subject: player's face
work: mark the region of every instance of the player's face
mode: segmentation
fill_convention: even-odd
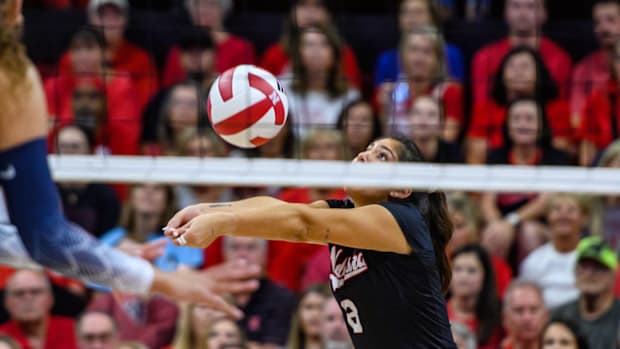
[[[323,310],[325,302],[325,296],[315,292],[310,292],[302,299],[299,305],[298,312],[299,319],[301,328],[304,334],[308,337],[320,337],[322,329],[323,315]]]
[[[438,138],[441,134],[441,124],[440,107],[436,101],[429,97],[418,97],[415,102],[409,114],[411,136],[412,140],[421,141]]]
[[[451,289],[453,296],[460,297],[477,297],[481,290],[484,279],[484,270],[481,262],[474,253],[462,253],[453,259],[453,276],[451,285]]]
[[[513,104],[508,112],[508,134],[514,145],[532,146],[536,145],[540,131],[540,125],[541,125],[539,109],[535,103],[531,101],[524,101]]]
[[[506,0],[505,17],[507,23],[510,29],[511,33],[518,35],[534,35],[546,19],[546,12],[544,7],[543,0]]]
[[[601,3],[594,6],[593,10],[594,32],[600,44],[603,48],[613,48],[620,35],[620,5],[611,2],[607,3]]]
[[[213,348],[218,349],[226,345],[231,345],[236,344],[241,342],[241,335],[239,327],[232,320],[226,319],[221,319],[213,324],[209,330],[207,336],[207,348]]]
[[[542,349],[578,349],[577,341],[574,335],[569,328],[564,325],[560,323],[554,323],[547,327],[546,331],[543,335],[542,344]]]
[[[303,65],[309,73],[316,72],[323,72],[330,68],[334,63],[334,57],[332,49],[329,44],[328,39],[323,33],[309,31],[302,34],[300,49],[301,59]]]
[[[373,111],[370,105],[366,103],[360,103],[350,108],[343,126],[345,137],[350,148],[355,149],[360,149],[368,145],[373,135],[374,120]]]
[[[599,296],[609,292],[613,289],[615,278],[614,272],[602,264],[597,261],[585,258],[578,261],[575,274],[576,276],[576,285],[582,294],[590,296]]]
[[[423,81],[432,79],[438,64],[438,58],[435,49],[435,44],[434,39],[430,36],[417,33],[409,33],[401,49],[401,58],[404,72],[410,79],[421,80]]]
[[[384,138],[375,141],[368,145],[367,149],[359,153],[353,160],[353,162],[362,162],[366,163],[383,162],[399,162],[399,152],[402,146],[402,144],[396,140],[389,138]],[[354,201],[360,200],[372,202],[381,202],[388,199],[389,189],[363,188],[357,188],[347,187],[345,189],[346,193],[354,199]]]
[[[432,25],[432,17],[429,8],[428,1],[422,0],[406,0],[401,3],[399,15],[399,24],[401,32],[408,32],[425,25]]]
[[[510,297],[504,311],[504,323],[506,328],[510,335],[524,341],[532,341],[538,338],[548,318],[548,314],[544,305],[541,295],[534,289],[530,287],[522,287],[513,290],[508,296]]]
[[[536,77],[536,61],[529,53],[523,52],[514,55],[510,57],[505,67],[503,74],[504,83],[508,92],[523,96],[531,96],[535,93]]]
[[[561,239],[573,237],[578,237],[585,222],[585,216],[581,209],[579,204],[575,198],[568,196],[557,196],[559,197],[554,197],[549,206],[549,210],[547,214],[547,219],[550,230],[551,239]]]

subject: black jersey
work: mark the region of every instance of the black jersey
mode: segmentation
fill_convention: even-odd
[[[433,245],[426,223],[417,208],[412,205],[386,202],[381,204],[394,216],[413,251],[410,255],[351,248],[330,244],[330,260],[331,264],[330,285],[341,307],[356,349],[457,349],[453,341],[444,298],[442,294],[440,278],[436,266]],[[349,201],[328,200],[329,208],[353,208],[353,203]]]

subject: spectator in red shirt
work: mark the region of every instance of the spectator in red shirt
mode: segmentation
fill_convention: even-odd
[[[479,348],[495,349],[500,341],[500,302],[498,297],[492,265],[489,257],[483,248],[476,244],[462,246],[452,253],[452,263],[453,275],[450,287],[450,298],[447,303],[448,315],[450,320],[466,324],[476,335]]]
[[[89,24],[97,28],[101,28],[104,35],[106,48],[105,65],[118,74],[128,74],[134,84],[136,97],[140,111],[157,91],[159,86],[156,67],[153,60],[147,51],[131,43],[123,37],[129,20],[129,8],[127,0],[90,0],[88,7],[88,16]],[[70,54],[66,52],[60,60],[60,71],[65,74],[71,72],[74,68]]]
[[[495,255],[506,259],[513,242],[517,238],[518,244],[517,264],[531,251],[541,245],[544,241],[543,230],[538,220],[544,216],[546,207],[547,194],[486,192],[482,195],[481,204],[481,210],[486,226],[483,232],[483,242],[488,251]],[[572,163],[569,155],[551,146],[548,128],[543,108],[533,99],[518,99],[509,105],[507,118],[503,127],[505,142],[503,146],[492,151],[489,155],[488,163],[495,165],[523,165],[527,166],[548,165],[568,165]]]
[[[104,59],[105,44],[101,35],[94,28],[85,28],[75,33],[71,41],[69,56],[72,66],[72,72],[47,79],[45,83],[45,91],[48,103],[48,109],[56,125],[60,127],[70,123],[76,122],[92,129],[96,138],[96,144],[105,146],[113,154],[131,155],[137,153],[140,124],[139,106],[136,101],[134,85],[128,77],[111,73],[111,71],[105,68]]]
[[[584,108],[579,129],[581,140],[581,145],[579,151],[580,165],[591,165],[598,153],[602,152],[605,148],[615,140],[620,138],[620,100],[619,96],[620,76],[620,41],[616,42],[610,77],[606,86],[594,92],[588,99]]]
[[[376,93],[376,98],[380,117],[384,126],[384,131],[388,134],[398,133],[409,134],[409,126],[408,113],[417,96],[432,95],[442,101],[444,111],[446,116],[443,137],[447,141],[455,141],[460,133],[461,127],[464,121],[463,89],[459,83],[448,81],[446,74],[445,61],[445,45],[441,34],[433,27],[421,27],[402,36],[400,44],[400,57],[402,73],[397,82],[385,82],[378,86]]]
[[[103,312],[87,311],[80,316],[76,323],[76,332],[78,340],[79,349],[116,349],[120,341],[118,323],[109,315]]]
[[[543,25],[547,18],[544,0],[505,0],[505,20],[509,29],[508,37],[499,41],[490,44],[480,49],[473,57],[471,78],[473,90],[473,104],[486,100],[493,89],[493,79],[504,56],[510,51],[511,47],[523,45],[529,46],[539,52],[544,63],[559,87],[559,96],[566,99],[568,94],[572,65],[571,59],[568,53],[551,40],[541,35]]]
[[[293,4],[288,17],[285,22],[283,35],[279,41],[273,44],[266,49],[260,61],[260,66],[277,76],[283,74],[291,69],[290,58],[293,55],[291,50],[295,47],[295,40],[297,40],[301,29],[313,25],[333,25],[331,15],[328,8],[327,1],[321,0],[296,0]],[[351,47],[347,45],[343,45],[342,54],[341,68],[349,83],[357,88],[361,88],[361,74],[355,54]]]
[[[544,304],[543,297],[543,291],[536,283],[528,281],[516,280],[511,283],[506,292],[504,300],[502,313],[503,325],[507,335],[500,348],[501,349],[539,349],[539,339],[545,325],[549,318],[549,313]]]
[[[190,17],[193,26],[201,28],[209,32],[216,47],[216,71],[222,73],[232,67],[242,64],[255,64],[255,50],[253,45],[248,41],[232,34],[226,31],[223,24],[225,18],[232,8],[232,0],[184,0],[185,7]],[[181,62],[181,53],[178,46],[174,46],[168,54],[164,69],[162,85],[168,87],[184,79],[186,75],[185,70]]]
[[[536,50],[526,46],[519,46],[512,49],[504,56],[498,72],[495,76],[492,93],[489,98],[478,102],[474,105],[468,136],[467,159],[468,163],[482,163],[486,162],[488,151],[502,146],[505,142],[502,130],[506,117],[506,108],[513,101],[519,98],[534,98],[539,104],[544,106],[549,126],[551,130],[552,144],[562,150],[572,150],[573,132],[571,125],[569,108],[566,101],[557,97],[557,85],[550,77],[549,72],[542,61]]]
[[[75,334],[74,321],[69,318],[51,316],[50,312],[54,301],[49,281],[43,272],[29,269],[22,269],[15,272],[8,280],[5,293],[5,306],[12,320],[0,326],[0,333],[5,333],[11,336],[25,349],[77,349]]]
[[[592,16],[594,24],[594,33],[597,37],[600,49],[590,54],[584,58],[575,66],[572,78],[571,95],[571,112],[574,117],[578,118],[581,114],[586,103],[587,98],[595,91],[605,87],[610,77],[609,71],[609,67],[613,57],[616,40],[620,37],[620,1],[616,0],[595,0],[592,10]]]

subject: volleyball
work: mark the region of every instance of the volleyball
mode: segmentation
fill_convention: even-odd
[[[226,71],[216,79],[210,89],[207,101],[207,110],[210,122],[216,133],[220,135],[222,139],[235,146],[243,148],[253,148],[263,145],[277,135],[286,122],[288,111],[288,102],[286,94],[276,77],[267,71],[252,65],[239,65]]]

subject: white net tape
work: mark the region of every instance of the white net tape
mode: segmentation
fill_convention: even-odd
[[[418,188],[448,190],[514,192],[565,192],[599,194],[620,194],[620,169],[565,167],[544,167],[448,165],[413,163],[357,163],[301,160],[226,158],[91,156],[64,156],[50,155],[49,161],[55,180],[61,182],[111,182],[132,183],[155,182],[174,184],[188,184],[246,186],[279,186],[336,188],[346,186],[385,188]]]

